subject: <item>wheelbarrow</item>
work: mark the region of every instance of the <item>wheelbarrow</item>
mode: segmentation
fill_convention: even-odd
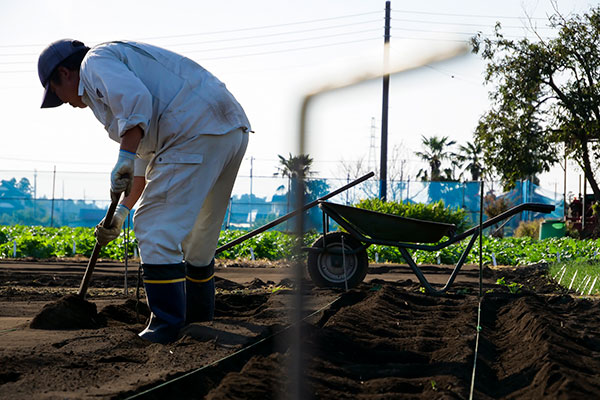
[[[355,287],[363,281],[368,271],[368,258],[366,250],[372,244],[397,247],[404,259],[417,277],[420,283],[428,293],[441,294],[447,291],[454,281],[479,235],[480,227],[478,226],[456,235],[456,225],[409,218],[342,205],[320,200],[318,205],[323,212],[323,235],[308,248],[303,249],[308,251],[307,268],[312,281],[319,287],[348,288]],[[437,251],[468,238],[471,237],[453,270],[446,284],[440,289],[434,288],[428,281],[409,253],[408,249],[416,249],[428,251]],[[523,203],[483,222],[482,230],[524,211],[547,213],[554,211],[554,205],[535,203]],[[346,231],[328,232],[329,217]]]

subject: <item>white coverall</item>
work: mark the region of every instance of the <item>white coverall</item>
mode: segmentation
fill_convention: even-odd
[[[248,142],[249,122],[241,106],[219,80],[192,60],[167,50],[143,43],[126,41],[104,43],[90,49],[81,65],[79,94],[108,132],[110,138],[118,142],[127,130],[139,125],[144,132],[135,161],[135,176],[145,176],[146,184],[134,216],[135,233],[139,243],[141,262],[149,264],[177,264],[183,260],[198,266],[207,265],[212,260],[234,182]]]

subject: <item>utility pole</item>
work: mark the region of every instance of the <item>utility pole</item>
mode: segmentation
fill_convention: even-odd
[[[349,205],[349,191],[346,191],[346,205]],[[349,183],[350,179],[350,175],[351,174],[347,173],[347,184]]]
[[[33,194],[34,200],[34,220],[36,219],[37,209],[37,169],[34,169],[34,190]]]
[[[62,182],[62,189],[61,208],[61,218],[60,223],[61,225],[64,224],[65,200],[64,201],[65,196],[64,189],[64,179]]]
[[[51,209],[51,213],[50,226],[53,227],[54,219],[54,210],[55,194],[55,190],[56,170],[56,166],[54,166],[53,177],[52,194]]]
[[[384,65],[383,88],[382,113],[381,138],[380,169],[380,200],[386,201],[387,195],[387,187],[386,183],[387,179],[387,161],[388,127],[388,112],[389,90],[389,79],[390,77],[388,72],[389,56],[391,2],[386,0],[385,19],[384,50]]]
[[[567,211],[567,203],[566,199],[567,195],[567,150],[566,143],[565,141],[564,158],[564,167],[563,188],[563,220],[566,221]]]
[[[250,200],[249,198],[251,204],[252,203],[253,189],[253,156],[251,156],[250,159]]]

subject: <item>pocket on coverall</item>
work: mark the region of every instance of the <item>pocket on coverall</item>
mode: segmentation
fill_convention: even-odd
[[[194,177],[197,173],[200,165],[203,161],[203,155],[195,153],[169,152],[170,153],[157,156],[147,177],[147,184],[144,195],[146,201],[157,202],[162,202],[172,204],[187,204],[191,199],[192,186],[197,183],[194,182]]]

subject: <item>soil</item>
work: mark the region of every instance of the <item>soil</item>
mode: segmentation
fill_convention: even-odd
[[[124,288],[123,264],[104,262],[97,265],[86,302],[80,304],[83,314],[94,318],[86,322],[74,314],[75,324],[49,317],[42,310],[45,305],[73,308],[72,302],[85,269],[85,260],[32,260],[28,262],[0,261],[0,399],[113,399],[136,398],[159,399],[265,399],[286,398],[296,389],[303,399],[469,399],[475,364],[474,399],[579,399],[600,398],[600,303],[593,297],[581,298],[558,287],[547,274],[547,266],[483,268],[481,299],[478,266],[465,266],[448,293],[440,297],[425,294],[407,265],[372,264],[364,283],[348,291],[321,289],[303,281],[300,297],[292,284],[291,264],[254,261],[220,262],[216,266],[217,286],[215,321],[188,325],[175,343],[164,345],[143,341],[136,334],[143,329],[150,310],[136,299],[137,264],[129,267],[127,292]],[[430,282],[444,284],[453,267],[447,266],[422,266]],[[297,314],[295,304],[302,300],[302,323],[290,324]],[[29,327],[39,315],[45,316],[40,330]],[[295,387],[293,377],[300,377],[302,383]],[[297,360],[298,348],[305,357]],[[478,331],[479,339],[474,363]]]
[[[29,327],[35,329],[57,330],[80,329],[88,329],[99,328],[106,325],[105,318],[101,318],[97,311],[95,304],[84,299],[76,294],[69,294],[54,302],[46,304],[42,309],[32,320]]]

